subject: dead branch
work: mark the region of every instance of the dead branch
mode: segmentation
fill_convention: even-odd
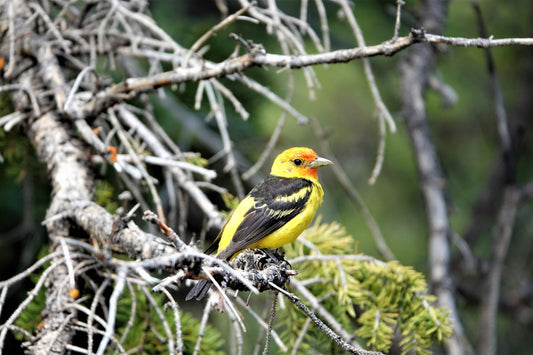
[[[435,53],[430,46],[418,46],[411,49],[400,65],[400,71],[402,83],[402,102],[403,110],[402,114],[408,131],[417,167],[422,193],[424,197],[426,209],[426,215],[429,231],[429,249],[428,253],[430,280],[433,291],[438,297],[439,304],[449,309],[454,320],[454,334],[447,347],[447,353],[456,355],[464,354],[465,348],[463,331],[453,295],[452,281],[449,269],[450,253],[449,242],[451,234],[447,202],[445,196],[445,183],[437,152],[431,137],[425,105],[424,94],[435,59]],[[446,11],[447,1],[435,0],[425,2],[421,8],[422,26],[431,26],[428,30],[440,33],[443,29]],[[441,36],[421,34],[428,41],[437,39],[442,40]]]

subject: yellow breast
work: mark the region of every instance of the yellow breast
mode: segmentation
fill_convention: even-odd
[[[249,248],[262,248],[273,249],[278,248],[288,243],[292,242],[309,226],[316,214],[318,207],[322,201],[323,191],[320,185],[314,184],[311,195],[304,209],[296,216],[280,228],[267,236],[258,242],[250,246]]]

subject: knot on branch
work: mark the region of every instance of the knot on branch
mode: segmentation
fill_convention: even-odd
[[[266,254],[263,251],[255,249],[247,249],[238,255],[231,263],[232,266],[245,272],[243,276],[250,280],[259,291],[264,291],[272,288],[271,283],[279,287],[284,287],[290,276],[297,275],[297,271],[293,270],[290,264],[278,253],[273,253],[278,260],[274,261]],[[227,286],[236,290],[246,291],[250,290],[243,283],[236,278],[233,277],[228,280]]]
[[[262,44],[258,44],[252,43],[254,42],[250,40],[246,40],[240,36],[234,33],[232,33],[228,36],[233,39],[237,41],[238,43],[242,44],[246,51],[248,55],[253,58],[254,56],[259,55],[264,55],[266,54],[266,50],[264,48]]]
[[[424,28],[418,28],[420,29],[412,28],[410,34],[411,39],[413,43],[417,43],[424,42],[426,37],[426,32]]]

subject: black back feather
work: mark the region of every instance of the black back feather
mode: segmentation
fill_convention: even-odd
[[[312,187],[313,183],[309,180],[302,178],[287,178],[269,175],[248,194],[257,202],[245,215],[243,220],[237,229],[231,241],[226,248],[217,256],[223,259],[229,260],[234,254],[256,243],[283,226],[302,211],[305,207],[311,195]],[[306,189],[306,193],[298,199],[283,199],[283,197],[291,196],[303,189]]]

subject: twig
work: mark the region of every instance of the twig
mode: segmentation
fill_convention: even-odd
[[[172,172],[179,184],[195,201],[200,207],[214,226],[222,226],[224,219],[213,204],[191,179],[179,169],[175,167],[172,167]],[[172,154],[165,148],[157,137],[142,123],[138,120],[136,116],[120,105],[118,109],[120,119],[129,126],[135,129],[136,133],[143,139],[154,153],[156,155],[163,158],[171,158]]]
[[[401,22],[401,10],[402,6],[406,3],[402,0],[397,0],[396,16],[394,30],[392,41],[393,42],[394,42],[398,39]]]
[[[120,268],[117,273],[117,280],[114,288],[109,300],[109,308],[105,331],[104,336],[101,341],[97,350],[96,355],[103,355],[106,349],[110,339],[114,334],[114,327],[116,319],[118,304],[119,299],[123,291],[126,282],[127,270],[124,268]]]
[[[208,299],[205,305],[200,324],[199,331],[197,336],[197,340],[193,351],[193,355],[198,355],[200,351],[201,345],[202,340],[205,334],[205,330],[207,326],[207,322],[209,318],[209,315],[213,307],[213,302],[211,297],[208,297]]]
[[[88,312],[87,325],[88,349],[88,353],[91,354],[93,350],[94,334],[93,320],[95,319],[96,314],[96,309],[99,303],[103,302],[102,294],[110,283],[110,277],[104,279],[95,292],[91,305],[90,312]]]
[[[222,107],[222,100],[215,97],[215,93],[212,84],[207,82],[205,89],[213,114],[214,113],[219,131],[222,138],[223,148],[227,161],[225,168],[225,170],[230,172],[230,175],[238,196],[242,199],[245,195],[243,186],[238,173],[237,164],[233,153],[231,141],[227,128],[228,124],[224,109]]]
[[[43,20],[46,25],[47,25],[49,29],[56,38],[58,42],[61,46],[65,53],[70,53],[70,50],[58,29],[47,14],[40,5],[36,3],[31,2],[27,4],[31,8],[35,10]]]
[[[180,251],[187,246],[181,239],[170,227],[165,224],[164,220],[161,219],[155,214],[151,211],[147,210],[143,212],[143,219],[150,223],[156,224],[165,234],[174,245],[178,251]]]
[[[24,85],[14,84],[10,84],[6,85],[0,86],[0,92],[16,90],[21,90],[25,92],[29,99],[32,105],[35,117],[39,117],[41,115],[39,105],[37,100],[35,96],[30,88]],[[7,121],[4,117],[1,121],[5,121],[0,123],[0,127],[1,126],[7,123]],[[22,113],[18,113],[19,116]]]
[[[378,119],[385,119],[392,133],[396,132],[396,126],[390,113],[383,101],[380,94],[369,62],[367,58],[363,58],[363,63],[366,76],[370,86],[371,92],[378,110]],[[340,3],[341,6],[353,30],[356,39],[360,47],[366,47],[365,41],[361,30],[352,11],[349,6],[348,2],[345,0],[333,0]]]
[[[240,102],[229,89],[228,89],[217,80],[213,78],[210,81],[214,88],[217,90],[222,94],[231,102],[234,107],[235,111],[240,114],[243,119],[243,120],[247,120],[249,118],[250,114],[246,110],[242,104]]]
[[[246,180],[250,179],[254,175],[256,174],[259,169],[263,166],[267,159],[270,155],[275,147],[278,140],[282,132],[285,125],[286,119],[286,111],[283,111],[279,120],[267,144],[262,152],[260,157],[257,160],[255,164],[242,174],[242,178]]]
[[[90,314],[90,310],[86,307],[80,304],[76,303],[66,304],[66,309],[73,309],[81,312],[88,316]],[[115,336],[111,336],[109,339],[113,344],[117,346],[119,352],[125,353],[125,351],[121,344],[118,341]],[[105,329],[107,325],[106,321],[99,316],[95,314],[94,318],[100,325],[102,327]],[[82,330],[86,332],[88,328],[87,324],[85,324],[79,321],[75,321],[75,324],[81,325],[83,327],[76,330]],[[95,334],[97,334],[101,336],[105,336],[105,332],[97,328],[93,327],[92,330]]]
[[[239,313],[233,313],[233,311],[228,312],[228,316],[231,320],[232,328],[234,331],[234,335],[233,333],[230,345],[231,347],[231,354],[242,355],[243,345],[244,342],[243,337],[243,330],[241,330],[240,323],[242,323],[242,315]],[[244,329],[245,333],[247,331]],[[236,349],[234,348],[236,344]]]
[[[187,52],[183,59],[182,66],[187,66],[188,61],[191,56],[212,36],[221,29],[226,26],[238,19],[239,16],[248,11],[249,7],[253,5],[254,3],[248,5],[243,7],[233,14],[227,17],[219,23],[213,27],[198,39],[190,48]]]
[[[311,318],[308,317],[305,321],[304,324],[300,330],[300,333],[297,338],[293,345],[292,352],[291,350],[291,355],[297,355],[300,345],[303,341],[306,333],[307,333],[309,326],[311,323]]]
[[[131,282],[127,282],[126,285],[127,285],[130,296],[131,303],[130,306],[130,315],[122,333],[122,335],[120,339],[119,340],[120,344],[124,344],[125,341],[130,333],[130,331],[135,323],[136,317],[138,315],[137,310],[137,298],[135,292],[135,291]]]
[[[434,74],[428,78],[428,86],[433,90],[438,93],[441,97],[442,103],[443,108],[449,108],[453,106],[458,100],[458,96],[456,92],[440,78]]]
[[[485,54],[494,102],[495,110],[497,121],[497,126],[502,152],[504,156],[504,163],[506,164],[507,180],[509,181],[513,181],[515,172],[514,163],[515,158],[513,151],[507,116],[505,108],[504,100],[497,74],[494,59],[490,48],[485,48]],[[479,30],[480,37],[484,38],[488,38],[488,32],[477,0],[470,0],[476,14]]]
[[[172,294],[164,287],[162,287],[161,290],[165,295],[168,299],[174,315],[174,321],[176,329],[176,350],[177,354],[183,354],[184,350],[183,337],[181,322],[179,314],[179,307]]]
[[[67,268],[69,285],[69,289],[73,289],[76,287],[75,280],[74,269],[70,253],[64,239],[60,239],[59,242],[63,254],[65,259],[65,263]]]
[[[0,316],[3,310],[3,306],[4,306],[7,294],[9,288],[7,287],[2,287],[2,290],[0,296]]]
[[[382,99],[372,70],[368,58],[362,58],[365,74],[367,78],[376,107],[378,111],[377,116],[379,124],[379,144],[376,162],[369,181],[372,186],[375,183],[380,173],[384,158],[386,132],[383,121],[387,122],[389,128],[392,133],[396,132],[396,126],[392,117],[388,109]],[[366,47],[363,35],[354,15],[349,6],[347,1],[344,0],[339,3],[353,30],[356,39],[360,47]],[[396,39],[394,37],[393,43]]]
[[[271,305],[270,314],[268,325],[266,332],[265,347],[264,345],[263,355],[268,355],[270,347],[271,336],[273,331],[272,326],[273,328],[273,323],[275,318],[276,312],[277,298],[278,294],[277,292],[273,292],[273,297]]]
[[[349,339],[353,339],[353,334],[349,334],[333,315],[321,305],[319,300],[306,288],[302,285],[300,281],[292,278],[291,282],[291,286],[310,304],[311,308],[315,310],[324,320],[331,327],[332,331],[336,333],[339,338]],[[360,347],[358,343],[354,341],[354,344],[359,347]],[[290,296],[288,300],[293,300]]]
[[[279,138],[285,125],[286,119],[287,111],[283,111],[281,114],[277,124],[265,148],[262,152],[261,155],[254,165],[242,174],[242,179],[247,180],[253,176],[263,165],[274,149]],[[294,92],[295,87],[294,82],[294,76],[291,71],[289,75],[288,88],[288,93],[286,97],[285,101],[291,102]]]
[[[205,88],[206,82],[207,81],[203,80],[198,82],[198,85],[195,96],[194,107],[195,110],[200,110],[201,106],[202,99]]]
[[[425,42],[437,44],[446,44],[459,47],[465,47],[488,48],[506,46],[514,46],[518,45],[523,46],[533,46],[533,38],[504,38],[500,39],[488,38],[474,38],[450,37],[428,33],[423,35],[423,41]]]
[[[221,286],[214,278],[211,274],[207,269],[208,268],[203,267],[203,272],[215,287],[222,298],[229,311],[231,318],[234,319],[244,332],[246,328],[241,318],[239,313],[232,302],[227,295],[225,291]]]
[[[300,32],[303,34],[305,34],[307,25],[306,27],[305,25],[307,22],[307,16],[308,0],[302,0],[300,3],[300,24],[301,22],[300,28]]]
[[[18,124],[24,120],[28,118],[28,115],[18,112],[20,111],[15,111],[0,118],[0,128],[2,128],[5,132],[9,132],[14,126]],[[0,158],[0,162],[3,162],[2,158],[1,160]]]
[[[88,66],[83,69],[78,75],[68,95],[63,108],[64,111],[68,112],[72,103],[74,97],[83,79],[87,73],[91,71],[93,72],[95,76],[97,75],[93,67],[92,66]]]
[[[126,149],[129,155],[132,159],[136,167],[142,175],[148,187],[160,218],[165,219],[164,212],[161,199],[152,179],[145,167],[142,163],[139,157],[140,154],[134,149],[133,144],[133,140],[124,130],[121,126],[117,118],[113,109],[108,109],[108,118],[113,126],[117,128],[117,134],[122,144]]]
[[[382,168],[384,160],[386,141],[386,133],[385,120],[382,118],[378,118],[379,134],[379,140],[376,161],[370,177],[368,181],[370,185],[374,185],[378,178]]]
[[[480,311],[478,337],[478,352],[486,355],[496,354],[496,330],[498,305],[500,294],[500,283],[506,256],[511,238],[519,200],[516,188],[512,186],[508,186],[505,190],[501,207],[499,213],[497,223],[493,237],[491,247],[490,263],[488,272],[485,278],[483,288],[485,295],[481,300]]]
[[[262,85],[252,79],[245,76],[239,76],[237,79],[250,88],[259,93],[286,111],[293,116],[297,120],[298,124],[306,124],[310,121],[308,118],[299,112],[292,106],[269,89]]]
[[[355,346],[349,343],[341,336],[335,332],[325,324],[303,303],[294,297],[287,296],[287,299],[305,313],[308,318],[325,334],[337,343],[343,349],[348,352],[352,354],[363,355],[384,355],[380,352],[368,351],[358,346]]]
[[[45,256],[38,260],[32,265],[16,275],[6,280],[0,282],[0,288],[8,288],[14,284],[18,282],[32,274],[35,270],[39,268],[44,264],[55,258],[59,257],[63,253],[59,251],[55,251]]]
[[[245,309],[265,331],[268,329],[268,324],[247,304],[239,297],[236,297],[235,299],[237,303]],[[278,346],[283,352],[287,352],[287,348],[275,330],[271,329],[271,335],[274,340]]]
[[[216,178],[217,174],[214,170],[207,169],[197,165],[190,163],[173,159],[166,158],[155,156],[146,155],[142,155],[138,157],[140,160],[149,164],[160,166],[172,167],[176,167],[181,169],[190,171],[202,175],[205,179],[211,180]],[[117,154],[117,160],[130,162],[132,160],[130,155]]]
[[[319,17],[321,26],[322,35],[322,39],[324,50],[325,52],[330,51],[331,44],[330,43],[329,29],[326,11],[324,4],[321,0],[315,0],[315,3]]]
[[[155,300],[148,290],[144,287],[141,287],[142,291],[146,298],[149,302],[155,311],[162,325],[165,332],[166,338],[165,338],[168,349],[169,354],[175,354],[175,349],[174,340],[170,326],[163,313],[160,307]]]

